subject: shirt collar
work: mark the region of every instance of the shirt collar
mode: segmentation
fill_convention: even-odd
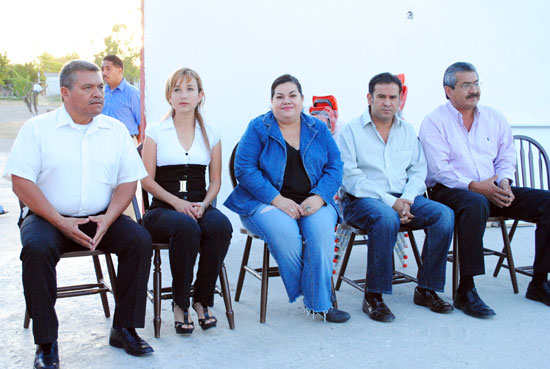
[[[169,116],[171,117],[169,117],[160,123],[159,127],[163,130],[170,129],[175,129],[174,120],[173,122],[173,117]],[[195,130],[200,130],[200,127],[198,123],[196,122],[195,126]]]
[[[122,93],[125,89],[127,84],[128,84],[124,77],[123,77],[121,81],[117,87],[113,90],[120,90]],[[111,89],[109,85],[108,84],[105,86],[105,90],[107,91],[111,91]]]
[[[74,123],[76,124],[69,114],[66,110],[64,105],[58,109],[56,123],[56,128],[57,128]],[[96,126],[99,128],[109,128],[107,129],[113,128],[104,120],[99,118],[101,114],[92,119],[92,120],[88,125],[89,127]]]
[[[454,106],[449,99],[446,104],[447,108],[452,115],[457,117],[460,120],[462,120],[462,115]],[[476,106],[474,112],[474,117],[476,117],[477,118],[480,114],[480,110],[478,106]]]
[[[368,106],[367,108],[363,113],[360,118],[361,126],[365,127],[370,124],[370,125],[374,125]],[[401,126],[402,122],[402,120],[396,113],[394,116],[394,123],[395,123],[399,126]]]

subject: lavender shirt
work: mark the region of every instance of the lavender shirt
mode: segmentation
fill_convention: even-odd
[[[498,174],[497,184],[504,178],[512,181],[514,177],[516,160],[511,129],[504,116],[494,109],[484,106],[477,106],[474,115],[474,121],[470,131],[466,131],[461,114],[449,101],[445,104],[440,106],[423,120],[419,134],[419,138],[424,150],[428,165],[428,173],[426,183],[428,187],[433,187],[436,183],[440,183],[450,188],[467,189],[469,184],[473,181],[481,181]]]

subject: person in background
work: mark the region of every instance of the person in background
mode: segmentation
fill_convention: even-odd
[[[149,175],[142,180],[142,187],[154,196],[151,206],[144,216],[143,223],[156,242],[170,242],[169,254],[172,277],[173,305],[176,334],[191,334],[194,328],[189,312],[193,271],[197,256],[200,251],[199,267],[193,289],[193,308],[197,314],[200,327],[205,330],[216,326],[216,317],[209,314],[208,308],[213,306],[216,281],[231,240],[232,226],[227,217],[212,205],[221,187],[221,142],[218,130],[204,122],[200,111],[204,100],[204,92],[201,79],[195,71],[188,68],[181,68],[172,73],[166,84],[165,97],[172,108],[164,121],[148,125],[142,153],[143,161]],[[206,184],[206,171],[208,171],[208,188]]]
[[[119,120],[126,126],[131,136],[134,137],[136,144],[141,118],[140,91],[132,85],[123,77],[124,69],[122,60],[115,55],[108,55],[103,58],[101,69],[103,80],[105,84],[105,104],[102,113]]]
[[[350,319],[349,313],[331,307],[333,298],[331,287],[332,261],[334,254],[334,229],[339,216],[338,210],[333,198],[341,183],[342,175],[342,163],[338,149],[326,124],[301,112],[304,99],[299,81],[293,76],[286,74],[276,78],[271,87],[271,111],[256,118],[251,121],[238,146],[235,159],[235,175],[239,183],[225,202],[225,206],[239,215],[244,226],[267,242],[270,251],[277,262],[290,302],[303,295],[307,311],[320,314],[329,322],[342,323]]]

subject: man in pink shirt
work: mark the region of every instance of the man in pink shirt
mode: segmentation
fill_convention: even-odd
[[[419,135],[428,163],[427,187],[431,190],[431,198],[448,206],[454,210],[458,234],[460,269],[460,281],[454,303],[455,307],[474,317],[487,317],[495,315],[494,311],[481,300],[475,288],[473,276],[484,274],[483,236],[488,216],[503,216],[536,222],[534,276],[527,289],[526,297],[550,305],[550,288],[547,278],[550,271],[550,192],[546,191],[511,186],[515,171],[515,153],[511,128],[502,114],[489,107],[478,105],[480,98],[480,81],[475,67],[471,63],[457,62],[448,67],[444,75],[444,89],[448,102],[437,108],[423,120]]]

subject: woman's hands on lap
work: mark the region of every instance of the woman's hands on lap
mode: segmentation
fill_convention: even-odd
[[[298,219],[302,216],[306,215],[303,210],[302,207],[292,200],[285,197],[279,194],[272,201],[272,205],[273,205],[294,219]]]
[[[305,199],[300,205],[304,217],[305,216],[311,215],[318,211],[325,203],[325,201],[318,195],[312,195]]]
[[[175,210],[181,213],[183,213],[189,216],[195,220],[195,221],[202,216],[202,213],[198,213],[197,209],[195,208],[191,202],[177,198],[171,205],[173,206]]]

